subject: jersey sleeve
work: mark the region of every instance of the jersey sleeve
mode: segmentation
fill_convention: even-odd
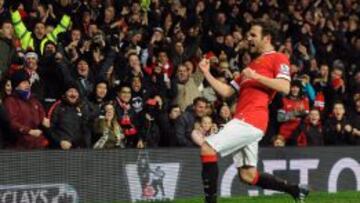
[[[289,59],[284,55],[278,55],[274,61],[274,77],[278,79],[285,79],[291,81],[290,70],[290,66]]]
[[[241,90],[240,89],[241,79],[241,75],[238,76],[231,81],[230,83],[231,87],[235,89],[237,91]]]

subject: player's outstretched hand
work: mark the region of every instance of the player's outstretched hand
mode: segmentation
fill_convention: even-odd
[[[244,78],[253,79],[257,80],[259,78],[259,74],[257,73],[256,72],[256,71],[248,67],[244,68],[246,69],[243,69],[241,74],[244,76],[246,77]]]
[[[209,72],[210,70],[210,60],[205,58],[204,58],[200,61],[199,65],[200,69],[204,74]]]

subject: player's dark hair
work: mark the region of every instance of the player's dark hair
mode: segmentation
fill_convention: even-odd
[[[259,19],[257,19],[253,21],[251,25],[254,26],[258,26],[262,28],[262,37],[264,37],[268,35],[270,35],[272,44],[274,44],[276,42],[278,33],[278,26],[275,22],[268,20],[267,21]]]

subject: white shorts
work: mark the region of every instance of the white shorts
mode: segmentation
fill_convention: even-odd
[[[233,159],[236,167],[249,166],[254,166],[256,167],[258,159],[258,143],[261,139],[264,133],[259,129],[241,120],[237,119],[233,119],[225,125],[224,128],[217,133],[210,136],[206,138],[206,142],[222,157],[233,154]]]

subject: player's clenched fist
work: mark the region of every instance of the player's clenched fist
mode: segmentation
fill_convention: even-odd
[[[243,69],[241,74],[243,74],[241,75],[248,79],[253,79],[257,80],[258,79],[260,75],[254,70],[248,67],[244,68],[246,69]]]
[[[199,65],[200,69],[203,73],[208,73],[210,69],[210,60],[205,58],[204,58],[200,61]]]

